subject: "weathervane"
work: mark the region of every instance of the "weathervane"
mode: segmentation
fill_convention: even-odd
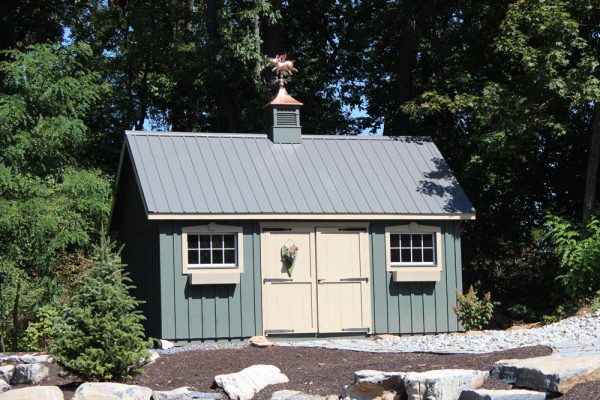
[[[273,67],[272,71],[276,73],[276,81],[282,86],[287,81],[283,77],[282,72],[289,73],[291,76],[293,72],[299,72],[294,66],[294,62],[290,60],[286,60],[286,54],[282,54],[270,59],[269,60]]]

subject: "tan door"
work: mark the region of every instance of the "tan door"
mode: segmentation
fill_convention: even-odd
[[[349,332],[369,332],[371,328],[371,302],[369,276],[368,238],[366,229],[340,228],[322,228],[316,227],[317,267],[318,326],[320,333]]]
[[[280,228],[274,228],[264,227],[261,243],[263,315],[263,328],[265,334],[283,334],[312,333],[317,332],[316,297],[315,249],[314,242],[314,227]],[[280,252],[283,245],[290,241],[298,245],[299,249],[291,278],[288,274],[286,266],[282,262]]]

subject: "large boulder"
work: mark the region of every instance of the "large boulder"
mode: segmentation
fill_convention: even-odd
[[[12,385],[19,384],[36,385],[38,384],[49,375],[49,368],[45,365],[41,363],[35,363],[33,364],[20,364],[15,367],[13,377],[11,381]]]
[[[327,400],[327,397],[324,396],[307,394],[299,391],[287,390],[281,390],[273,393],[270,400]]]
[[[14,355],[4,356],[0,357],[0,363],[4,363],[8,362],[13,363],[22,363],[26,364],[45,363],[51,363],[55,360],[49,355],[45,354],[38,355],[40,354],[26,354],[24,355]]]
[[[286,383],[290,380],[276,366],[270,365],[254,365],[236,373],[215,376],[215,383],[225,391],[231,400],[248,400],[265,387],[274,384]]]
[[[9,384],[3,380],[0,380],[0,394],[1,394],[7,391],[11,390],[11,388]]]
[[[504,390],[474,389],[476,390],[466,390],[462,392],[458,400],[544,400],[548,398],[547,393],[520,389]]]
[[[9,364],[7,365],[0,366],[0,381],[5,381],[6,383],[10,383],[14,373],[14,365]]]
[[[412,372],[404,374],[404,385],[409,400],[456,400],[460,395],[463,390],[480,388],[489,376],[489,372],[487,371],[456,369],[446,369],[444,370],[433,370],[420,373]]]
[[[72,399],[73,400],[150,400],[153,393],[151,389],[145,387],[133,385],[128,385],[116,383],[110,383],[100,382],[98,383],[85,383],[78,387]]]
[[[595,354],[591,355],[566,356],[554,355],[524,359],[513,359],[501,360],[495,363],[491,371],[491,376],[518,387],[561,393],[565,393],[576,384],[590,380],[596,380],[600,378],[600,355]]]
[[[64,399],[62,391],[56,386],[37,386],[35,387],[31,387],[11,390],[0,395],[0,400],[62,400]]]
[[[354,382],[345,388],[344,392],[342,397],[346,400],[380,400],[394,399],[397,395],[402,396],[404,392],[404,387],[403,380],[405,373],[399,372],[386,372],[371,370],[361,370],[354,373]]]
[[[183,387],[169,391],[154,391],[152,397],[153,400],[190,400],[194,399],[209,400],[218,400],[223,398],[223,395],[219,393],[208,393],[193,391],[187,387]]]

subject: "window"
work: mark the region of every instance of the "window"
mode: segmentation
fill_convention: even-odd
[[[435,238],[433,233],[390,233],[390,261],[392,265],[423,265],[427,264],[431,265],[435,265]]]
[[[243,249],[243,230],[241,226],[219,225],[210,223],[205,225],[183,227],[181,232],[182,272],[188,275],[192,285],[199,284],[239,284],[240,276],[243,272],[243,262],[244,258]]]
[[[187,234],[187,245],[188,267],[230,268],[237,266],[236,254],[237,243],[237,234]]]
[[[389,226],[385,228],[386,254],[386,270],[392,273],[392,281],[397,282],[432,282],[441,280],[442,264],[442,227],[421,225],[413,222],[407,225]]]

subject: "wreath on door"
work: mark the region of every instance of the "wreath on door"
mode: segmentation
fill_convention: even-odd
[[[281,257],[282,261],[286,267],[288,275],[291,277],[295,263],[295,262],[299,248],[298,246],[294,244],[290,239],[281,247]]]

